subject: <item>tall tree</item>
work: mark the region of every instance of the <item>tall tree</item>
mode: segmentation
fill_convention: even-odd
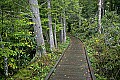
[[[52,23],[51,10],[51,0],[48,0],[48,16],[49,24],[48,22],[49,26],[49,32],[50,42],[49,40],[50,44],[50,49],[52,52],[55,47],[54,46],[54,41],[52,28]]]
[[[102,13],[101,15],[102,11],[102,0],[97,0],[99,1],[98,8],[98,31],[101,35],[101,27],[102,29],[101,20]]]
[[[63,2],[64,4],[63,17],[63,42],[66,42],[66,18],[65,15],[66,17],[65,10],[65,2]]]
[[[60,32],[60,42],[63,43],[63,33],[64,35],[63,27],[63,23],[62,14],[60,18],[62,30],[61,28]]]
[[[32,12],[32,19],[35,24],[34,25],[34,31],[36,39],[37,45],[37,54],[41,56],[42,53],[46,53],[45,45],[42,31],[42,27],[41,22],[39,9],[38,2],[37,0],[29,0],[30,7]]]
[[[57,37],[56,32],[56,21],[57,23],[56,19],[57,21],[57,16],[56,15],[58,14],[55,14],[55,20],[54,31],[54,36],[55,46],[57,49],[57,38],[56,35]]]
[[[8,59],[7,56],[4,56],[4,73],[6,77],[8,76]],[[3,11],[3,6],[0,7],[2,8],[2,25],[4,25],[4,19],[3,19],[4,13],[3,13],[4,11]],[[2,43],[3,42],[1,33],[3,33],[3,31],[0,33],[0,41]],[[4,49],[4,44],[1,45],[1,48]],[[4,52],[3,54],[8,54]],[[3,30],[3,29],[2,29]]]

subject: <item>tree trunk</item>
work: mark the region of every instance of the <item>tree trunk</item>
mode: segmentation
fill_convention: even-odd
[[[37,53],[36,54],[41,56],[43,53],[46,53],[45,45],[42,31],[42,27],[41,22],[40,15],[39,11],[38,2],[37,0],[29,0],[30,6],[32,13],[32,19],[35,24],[34,25],[34,31],[37,44]]]
[[[65,9],[64,11],[64,15],[63,20],[64,24],[63,31],[63,41],[65,44],[66,40],[66,22],[65,13]]]
[[[64,33],[63,28],[60,30],[60,43],[63,43],[63,31]],[[63,27],[63,22],[62,17],[60,18],[61,20],[61,24],[62,26],[60,27]]]
[[[98,31],[101,35],[101,29],[102,27],[101,22],[101,18],[102,6],[102,0],[99,0],[98,9],[99,12],[98,17]]]
[[[79,13],[79,29],[81,25],[81,23],[80,12]]]
[[[101,10],[102,15],[100,16],[104,16],[105,14],[105,10],[104,6],[105,8],[105,4],[104,0],[102,0],[102,4],[101,2],[102,6],[102,12]]]
[[[55,19],[55,26],[54,26],[54,41],[55,41],[55,46],[57,48],[57,38],[56,38],[56,19]],[[55,17],[56,18],[56,17]]]
[[[65,10],[66,12],[65,5],[65,1],[63,0],[64,7],[63,12],[63,41],[65,44],[66,40],[66,16],[65,18],[66,15]]]
[[[6,57],[4,57],[4,73],[7,78],[8,75],[8,58]],[[4,45],[2,43],[1,48],[4,49]],[[2,37],[0,33],[1,44],[2,42]],[[5,54],[4,52],[3,54]]]
[[[50,4],[51,0],[48,0],[48,11],[49,9],[48,14],[49,26],[49,31],[50,43],[50,50],[53,51],[54,47],[54,41],[52,29],[52,24],[51,11],[50,12],[51,8],[51,5]]]
[[[6,57],[4,57],[4,71],[6,78],[8,75],[8,58]],[[3,46],[3,48],[4,48],[4,47]]]
[[[81,7],[80,2],[80,0],[79,1],[79,11],[78,15],[79,19],[79,29],[81,25],[81,11],[82,11],[80,7]]]
[[[6,57],[4,57],[4,73],[7,78],[8,75],[8,58]],[[2,6],[1,5],[2,11],[2,25],[3,23],[3,17],[4,15]],[[2,36],[0,32],[0,40],[2,43]],[[2,50],[4,47],[3,43],[1,46]],[[5,54],[5,53],[4,52],[4,54]]]

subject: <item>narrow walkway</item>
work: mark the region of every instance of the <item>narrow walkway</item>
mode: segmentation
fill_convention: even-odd
[[[78,39],[74,37],[71,37],[71,43],[67,50],[65,51],[64,55],[57,66],[55,71],[50,78],[50,80],[92,80],[90,74],[89,67],[88,69],[88,64],[86,58],[85,52],[82,42]]]

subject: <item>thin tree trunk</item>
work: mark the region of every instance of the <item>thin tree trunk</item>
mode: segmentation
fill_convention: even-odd
[[[4,73],[7,78],[8,75],[8,58],[6,57],[4,57]],[[0,33],[0,38],[2,43],[2,41],[2,37]],[[2,44],[1,47],[3,49],[4,49],[4,45]],[[7,53],[2,53],[5,54]]]
[[[101,2],[102,6],[102,16],[106,15],[105,14],[105,10],[104,6],[105,8],[105,4],[104,0],[102,0],[102,4]]]
[[[37,44],[37,50],[36,54],[41,56],[43,53],[46,53],[45,45],[42,31],[42,28],[40,16],[38,4],[38,1],[36,0],[29,0],[30,6],[32,13],[32,19],[35,24],[34,25],[34,31]]]
[[[48,0],[48,11],[49,9],[48,14],[49,26],[49,31],[50,43],[50,50],[53,51],[54,47],[54,41],[52,29],[52,21],[51,14],[50,9],[51,11],[51,5],[50,4],[51,0]]]
[[[55,41],[55,46],[57,48],[57,38],[56,38],[56,19],[55,19],[55,26],[54,26],[54,41]],[[56,18],[56,17],[55,17]]]
[[[79,29],[81,25],[81,11],[80,4],[80,0],[79,1],[79,11],[78,15],[79,19]]]
[[[4,73],[7,78],[8,75],[8,58],[6,57],[4,57]],[[1,5],[2,11],[2,25],[3,23],[3,16],[4,12],[3,14],[3,9]],[[0,41],[2,42],[2,35],[0,33]],[[1,47],[2,48],[4,49],[4,45],[2,43]],[[6,54],[5,52],[4,54]]]
[[[79,13],[79,29],[81,25],[81,23],[80,12]]]
[[[4,57],[4,71],[6,78],[8,75],[8,58],[6,57]],[[3,46],[3,48],[4,48],[4,47]]]
[[[60,30],[60,43],[63,43],[63,28]],[[61,16],[60,20],[61,18],[61,22],[62,28],[63,26],[63,21]]]
[[[65,7],[64,5],[63,14],[63,41],[65,44],[66,40],[66,16],[65,18],[66,15],[65,10],[66,12]],[[65,1],[63,0],[63,4],[65,5]]]
[[[102,0],[99,0],[99,4],[97,5],[99,5],[98,10],[99,11],[98,18],[98,31],[101,35],[101,29],[102,27],[101,22],[101,18],[102,6]]]
[[[57,49],[57,43],[56,32],[56,24],[55,22],[54,33],[54,34],[55,46]]]
[[[60,43],[63,43],[63,29],[61,29],[60,32]]]
[[[63,20],[64,24],[63,31],[63,41],[65,44],[66,40],[66,20],[65,16],[65,12],[64,10],[64,15]]]

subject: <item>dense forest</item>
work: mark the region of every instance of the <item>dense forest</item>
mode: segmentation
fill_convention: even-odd
[[[120,78],[120,0],[0,0],[0,80],[8,79],[9,80],[23,80],[28,78],[26,77],[28,77],[33,80],[44,80],[45,77],[61,54],[67,47],[70,41],[70,39],[67,35],[67,33],[69,33],[74,36],[75,36],[83,41],[86,47],[86,49],[88,54],[97,80],[119,80]]]

